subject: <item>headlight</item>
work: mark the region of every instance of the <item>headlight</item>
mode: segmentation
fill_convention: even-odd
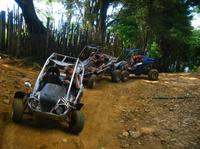
[[[30,99],[30,104],[31,108],[36,109],[37,109],[37,108],[39,105],[39,101],[33,98]]]
[[[62,106],[58,106],[55,110],[56,114],[60,115],[61,114],[64,112],[64,108]]]

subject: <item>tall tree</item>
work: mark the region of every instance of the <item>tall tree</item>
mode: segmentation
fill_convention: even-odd
[[[190,21],[191,20],[189,8],[190,6],[185,1],[179,0],[173,1],[175,0],[162,0],[164,1],[156,0],[135,0],[137,1],[126,0],[125,4],[117,25],[120,32],[121,36],[127,38],[130,45],[134,45],[135,47],[144,49],[147,47],[149,48],[153,41],[157,42],[161,50],[161,62],[163,70],[168,70],[170,65],[176,65],[177,70],[179,70],[181,62],[184,56],[179,53],[185,53],[184,50],[187,50],[186,41],[191,30]],[[122,28],[129,29],[129,31],[123,32]],[[130,31],[134,37],[130,38]]]
[[[34,7],[33,0],[25,0],[27,1],[21,0],[15,0],[17,4],[18,4],[21,9],[27,25],[28,29],[31,34],[36,34],[40,33],[41,34],[45,34],[47,33],[47,29],[45,28],[43,24],[39,19],[37,15]]]
[[[99,22],[98,31],[99,37],[99,41],[102,43],[104,43],[105,38],[106,26],[107,11],[109,6],[110,2],[109,0],[100,0],[100,5],[99,3],[100,7],[100,11]]]

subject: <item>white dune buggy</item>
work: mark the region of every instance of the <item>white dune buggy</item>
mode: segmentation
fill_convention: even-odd
[[[101,46],[94,46],[86,45],[82,50],[79,55],[80,59],[82,59],[85,69],[84,79],[84,83],[90,88],[94,88],[96,84],[96,80],[99,78],[101,78],[104,76],[110,76],[113,83],[114,82],[120,82],[121,78],[121,71],[114,68],[117,60],[118,59],[114,57],[107,54],[103,53],[102,48]]]
[[[77,134],[81,132],[84,126],[84,118],[83,114],[80,110],[83,105],[80,101],[83,94],[83,85],[84,67],[81,61],[77,58],[67,56],[55,53],[53,53],[46,61],[36,81],[33,90],[30,83],[26,81],[24,85],[32,89],[31,93],[27,93],[19,91],[16,92],[14,97],[12,115],[12,120],[15,122],[20,122],[24,114],[30,114],[36,117],[44,118],[43,117],[62,121],[67,122],[69,130],[72,133]],[[65,78],[65,67],[71,66],[69,65],[73,66],[73,73],[69,81],[70,83],[66,86],[62,83]],[[75,75],[78,76],[80,83],[80,88],[76,90],[73,86]]]

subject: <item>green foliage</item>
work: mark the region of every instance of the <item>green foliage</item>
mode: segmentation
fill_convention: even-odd
[[[123,17],[123,15],[120,19],[120,20],[116,26],[115,26],[113,30],[115,30],[121,37],[122,38],[124,47],[126,48],[131,46],[132,47],[136,46],[137,38],[138,40],[139,31],[137,25],[135,21],[132,17],[133,16],[127,17]]]
[[[200,39],[200,31],[196,30],[192,31],[191,23],[192,15],[191,15],[194,11],[199,12],[200,2],[196,0],[108,0],[110,1],[102,0],[45,0],[46,4],[50,6],[49,11],[45,9],[47,16],[51,18],[51,2],[61,2],[65,7],[65,13],[63,18],[68,21],[64,23],[65,27],[64,32],[70,32],[70,25],[77,26],[83,29],[85,34],[91,33],[94,36],[89,36],[87,40],[92,42],[103,41],[99,43],[105,44],[105,37],[106,39],[106,44],[119,44],[115,47],[122,48],[128,48],[130,47],[144,49],[149,49],[149,53],[151,57],[160,58],[160,66],[163,71],[168,71],[169,69],[178,71],[185,65],[200,65],[200,45],[199,47]],[[121,6],[118,13],[107,14],[108,7],[111,6],[117,8],[119,3]],[[109,33],[109,37],[105,36],[106,32]],[[73,21],[75,17],[77,20]],[[113,21],[115,23],[109,23]],[[110,40],[113,43],[109,43]]]
[[[193,54],[200,55],[200,29],[196,29],[192,31],[192,36],[190,38],[189,45],[190,43],[190,48]]]
[[[200,29],[196,29],[192,31],[192,34],[189,40],[189,44],[188,42],[189,46],[190,54],[190,58],[192,61],[191,63],[195,66],[199,66],[200,64]]]
[[[178,71],[183,63],[188,60],[188,48],[187,41],[190,36],[192,28],[190,24],[191,18],[190,13],[190,5],[184,1],[180,0],[165,0],[161,1],[155,0],[151,1],[147,0],[137,0],[135,1],[127,0],[124,8],[119,19],[117,30],[118,30],[120,34],[126,42],[125,46],[130,44],[131,45],[135,45],[136,48],[140,48],[145,49],[150,44],[150,54],[154,57],[161,57],[162,69],[165,71],[172,67]]]
[[[157,59],[161,57],[161,52],[160,54],[161,51],[158,44],[155,42],[154,41],[151,45],[151,46],[148,52],[149,52],[149,56],[153,58],[156,58]]]

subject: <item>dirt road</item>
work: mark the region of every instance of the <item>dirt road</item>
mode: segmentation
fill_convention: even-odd
[[[200,148],[200,75],[198,74],[161,74],[159,81],[152,82],[145,79],[145,77],[133,77],[129,82],[117,84],[109,82],[109,79],[105,79],[98,83],[96,88],[92,90],[86,89],[83,99],[85,105],[83,109],[85,117],[85,126],[83,132],[78,136],[68,133],[64,127],[56,123],[49,122],[44,125],[36,123],[31,117],[26,117],[21,124],[15,124],[10,119],[10,114],[12,107],[12,98],[16,90],[22,89],[26,90],[23,85],[24,81],[29,80],[33,83],[37,76],[38,72],[32,68],[18,66],[18,62],[9,60],[1,59],[0,64],[0,148],[5,149],[62,149],[66,148],[73,149],[116,149],[120,148],[141,149],[163,149],[168,148],[172,149],[191,148],[197,149]]]

